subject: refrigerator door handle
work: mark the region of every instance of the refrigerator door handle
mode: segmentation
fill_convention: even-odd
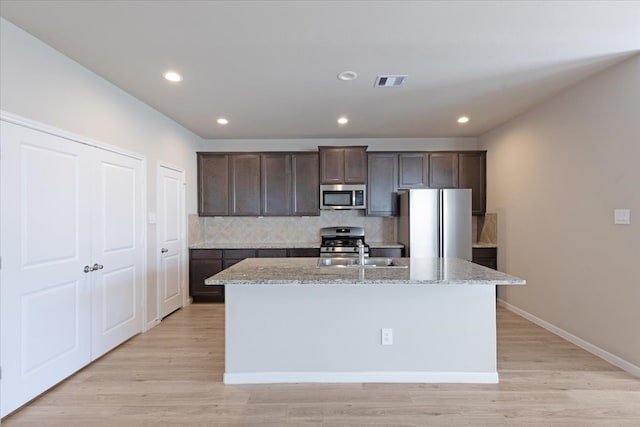
[[[445,215],[444,208],[445,210],[444,199],[444,193],[442,190],[438,190],[438,225],[438,257],[443,257],[445,253],[445,245],[444,226],[445,226],[444,219]]]

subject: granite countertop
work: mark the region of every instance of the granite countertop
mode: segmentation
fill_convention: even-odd
[[[473,248],[496,248],[499,246],[495,243],[479,242],[473,242],[472,245]]]
[[[455,258],[393,258],[401,263],[408,265],[408,268],[317,267],[318,258],[249,258],[205,280],[206,285],[251,285],[262,284],[266,285],[285,284],[315,284],[340,285],[355,284],[442,285],[458,285],[463,284],[486,285],[525,285],[525,280],[463,260]]]
[[[188,245],[190,249],[269,249],[292,248],[320,248],[320,242],[248,242],[243,243],[200,243]],[[371,248],[403,248],[404,245],[394,242],[367,242]]]

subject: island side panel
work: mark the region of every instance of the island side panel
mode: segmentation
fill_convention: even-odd
[[[225,383],[334,382],[463,382],[497,383],[496,352],[495,285],[341,285],[335,284],[313,285],[288,284],[278,285],[258,285],[226,285],[226,336]],[[381,346],[381,328],[393,328],[393,345]]]

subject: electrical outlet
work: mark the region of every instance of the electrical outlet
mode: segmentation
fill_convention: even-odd
[[[392,345],[393,343],[393,329],[391,328],[382,328],[381,331],[381,344],[384,345]]]

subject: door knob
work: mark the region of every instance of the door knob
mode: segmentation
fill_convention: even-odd
[[[88,273],[92,271],[93,271],[91,267],[87,265],[83,267],[85,268],[83,269],[84,273]]]
[[[162,248],[161,251],[161,253],[165,253],[169,251],[168,250],[167,248]]]
[[[92,267],[92,271],[94,271],[98,270],[103,269],[103,265],[97,264],[98,263],[94,264],[93,269]]]

